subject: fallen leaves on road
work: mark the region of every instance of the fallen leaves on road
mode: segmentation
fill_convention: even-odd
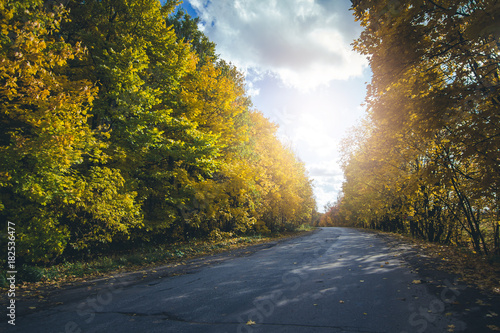
[[[485,303],[483,300],[479,299],[477,299],[475,303],[481,306],[490,306],[490,304]]]
[[[248,320],[246,324],[247,325],[252,326],[250,325],[255,325],[256,323],[256,322],[252,320]]]
[[[464,282],[468,284],[473,284],[484,290],[488,290],[496,295],[500,295],[500,262],[486,256],[482,256],[470,250],[454,247],[456,246],[430,243],[425,241],[414,239],[401,235],[400,239],[404,242],[410,243],[424,253],[421,257],[426,258],[434,258],[440,269],[457,274],[461,275]]]
[[[500,331],[500,327],[499,327],[495,325],[487,325],[488,328],[493,331]]]

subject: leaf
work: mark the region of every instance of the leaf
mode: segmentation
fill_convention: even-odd
[[[250,325],[254,325],[257,323],[251,320],[248,320],[246,324],[247,325],[252,326]]]
[[[483,300],[479,299],[477,299],[475,303],[481,306],[485,306],[487,305]]]

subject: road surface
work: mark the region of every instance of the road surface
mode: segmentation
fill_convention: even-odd
[[[281,242],[276,245],[245,256],[237,257],[190,271],[183,275],[158,278],[128,285],[118,279],[96,293],[90,292],[84,297],[17,318],[15,327],[9,326],[7,332],[168,332],[250,332],[428,332],[467,331],[467,325],[450,309],[460,293],[460,286],[452,281],[444,281],[437,292],[430,293],[418,275],[412,271],[399,254],[405,249],[391,247],[381,238],[372,233],[344,228],[322,228],[305,236]]]

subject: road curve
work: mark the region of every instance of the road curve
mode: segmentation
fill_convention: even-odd
[[[18,318],[15,327],[9,327],[9,332],[186,332],[192,333],[223,332],[288,332],[446,332],[451,328],[456,332],[464,331],[466,327],[459,317],[448,309],[458,291],[456,285],[448,281],[442,285],[441,292],[432,295],[401,258],[401,248],[392,248],[383,240],[372,233],[344,228],[323,228],[306,236],[289,240],[247,256],[238,257],[192,271],[180,276],[172,276],[127,286],[118,281],[96,294]]]

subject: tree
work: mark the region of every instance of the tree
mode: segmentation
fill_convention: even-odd
[[[216,47],[215,43],[210,41],[198,28],[199,22],[199,17],[191,18],[191,16],[182,9],[178,9],[175,14],[170,15],[166,20],[168,26],[172,26],[179,41],[181,41],[189,44],[200,59],[198,66],[202,66],[209,62],[213,62],[218,60],[218,56],[216,53]]]
[[[255,163],[258,177],[256,180],[261,200],[259,212],[257,219],[265,223],[266,227],[272,231],[292,228],[302,223],[309,222],[316,208],[316,204],[312,190],[312,184],[309,179],[303,163],[295,155],[291,149],[284,146],[276,136],[277,127],[259,112],[252,112],[252,138],[257,159]]]
[[[196,21],[183,14],[171,15],[178,1],[168,1],[162,5],[157,0],[94,0],[82,2],[70,0],[64,6],[35,0],[1,2],[1,66],[0,150],[3,158],[0,162],[0,218],[15,222],[19,241],[18,252],[23,260],[35,262],[54,260],[61,255],[98,253],[112,246],[128,246],[154,241],[161,242],[228,233],[269,232],[261,217],[276,231],[308,219],[313,208],[312,188],[304,167],[291,150],[280,143],[267,119],[252,116],[251,102],[245,91],[244,77],[236,67],[215,56],[215,46],[197,28]],[[272,185],[264,185],[259,178],[266,165],[273,166],[268,176]],[[267,132],[264,141],[255,132]],[[272,144],[272,154],[263,146],[268,143]]]
[[[60,39],[60,26],[67,18],[67,11],[61,6],[46,6],[40,1],[3,1],[1,8],[1,47],[0,148],[2,159],[0,163],[0,207],[2,219],[18,222],[16,231],[19,242],[18,253],[27,260],[48,260],[51,256],[61,254],[69,237],[68,228],[61,223],[61,216],[69,204],[75,200],[75,192],[80,191],[80,180],[76,171],[86,155],[99,158],[95,151],[99,147],[88,125],[89,113],[97,91],[90,81],[70,78],[66,73],[69,61],[85,56],[85,49],[78,43],[71,45]]]
[[[354,153],[349,156],[346,166],[348,172],[353,172],[353,178],[345,183],[346,197],[345,211],[352,213],[353,207],[346,208],[355,195],[355,179],[363,179],[361,183],[370,184],[366,190],[374,200],[372,205],[360,212],[372,213],[380,199],[386,203],[383,215],[369,218],[370,224],[379,225],[383,220],[403,232],[409,229],[412,234],[434,241],[455,242],[468,241],[476,251],[488,253],[491,247],[498,253],[497,225],[493,221],[498,219],[499,151],[500,132],[495,124],[499,122],[498,103],[499,72],[498,65],[498,36],[487,19],[495,16],[498,9],[494,1],[432,1],[374,2],[361,0],[352,2],[355,15],[365,28],[355,45],[356,49],[368,56],[373,73],[373,78],[368,90],[367,101],[370,130],[367,138]],[[367,180],[363,165],[377,164]],[[362,157],[362,150],[369,152],[369,156]],[[356,165],[361,162],[360,170]]]

